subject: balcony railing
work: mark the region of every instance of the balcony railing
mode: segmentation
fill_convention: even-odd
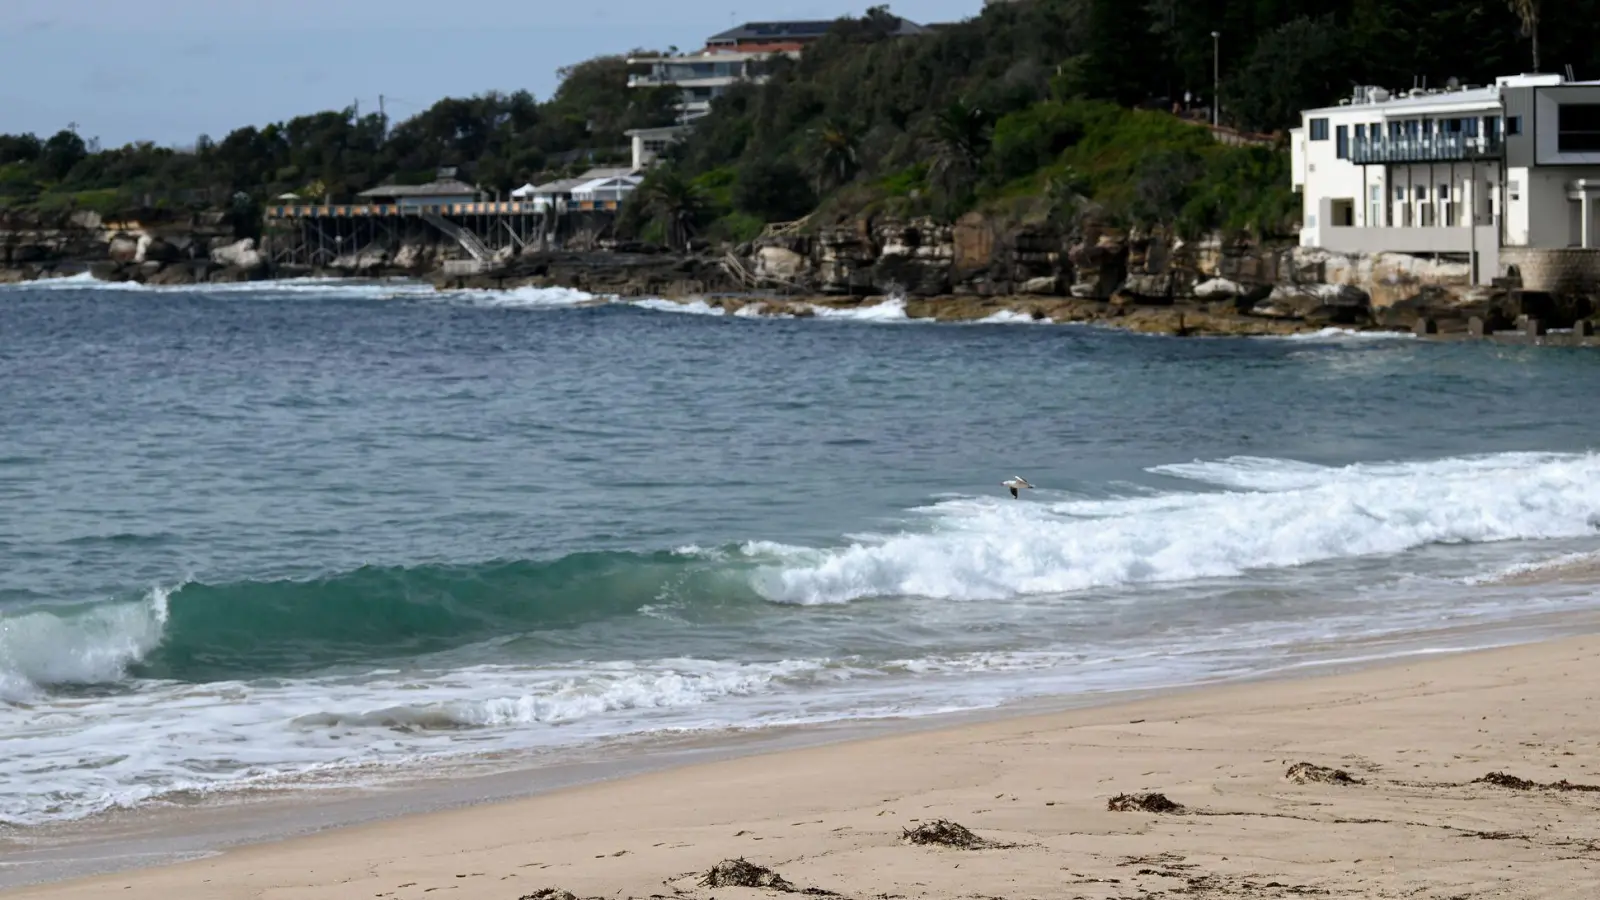
[[[1451,162],[1498,159],[1502,156],[1504,147],[1502,139],[1497,136],[1469,136],[1464,133],[1423,136],[1398,136],[1358,137],[1351,140],[1349,150],[1350,161],[1356,164],[1410,163],[1421,162]]]

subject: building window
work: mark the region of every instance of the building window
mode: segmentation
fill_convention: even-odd
[[[1340,159],[1348,159],[1349,153],[1349,129],[1347,125],[1341,125],[1336,127],[1336,156]]]
[[[1520,182],[1515,180],[1508,181],[1508,191],[1510,201],[1518,201],[1520,198]]]
[[[1510,116],[1505,118],[1505,132],[1506,136],[1521,135],[1521,116]]]
[[[1329,123],[1327,118],[1314,118],[1309,121],[1310,140],[1315,141],[1326,141],[1329,135],[1328,128]]]
[[[1355,137],[1358,142],[1364,141],[1366,137],[1366,125],[1363,123],[1358,123],[1355,127]]]
[[[1405,187],[1396,185],[1394,189],[1394,199],[1398,202],[1404,202],[1405,198]]]
[[[1569,153],[1600,152],[1600,104],[1563,104],[1558,106],[1558,152]]]

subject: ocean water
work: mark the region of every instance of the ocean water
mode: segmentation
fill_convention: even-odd
[[[1172,339],[998,318],[969,326],[909,322],[898,304],[804,320],[761,319],[657,301],[597,303],[578,292],[437,293],[421,285],[314,281],[172,290],[72,281],[0,288],[0,828],[17,832],[125,808],[187,802],[247,787],[359,782],[417,766],[590,747],[652,736],[982,709],[1026,698],[1232,678],[1309,662],[1447,645],[1537,615],[1597,607],[1595,586],[1496,578],[1600,549],[1600,460],[1593,398],[1600,358],[1591,352],[1320,334],[1291,339]],[[1013,501],[998,482],[1016,473],[1039,486]]]

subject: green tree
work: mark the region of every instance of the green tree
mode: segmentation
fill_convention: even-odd
[[[859,169],[858,140],[854,131],[847,124],[831,120],[825,122],[814,131],[816,145],[815,170],[819,195],[849,182]]]
[[[1522,36],[1530,38],[1531,44],[1532,67],[1534,72],[1540,71],[1540,61],[1538,32],[1540,5],[1538,0],[1508,0],[1508,4],[1520,23]]]
[[[637,190],[639,201],[651,216],[664,227],[669,247],[675,250],[683,250],[698,229],[704,209],[704,199],[695,185],[673,167],[663,166],[651,170]]]
[[[1278,27],[1263,37],[1240,70],[1225,84],[1223,98],[1231,120],[1250,130],[1267,131],[1284,128],[1298,121],[1301,110],[1329,105],[1355,85],[1346,34],[1330,15],[1315,19],[1303,17]]]

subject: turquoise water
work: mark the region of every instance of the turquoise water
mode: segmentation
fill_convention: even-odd
[[[437,294],[421,285],[316,282],[151,291],[73,281],[0,289],[0,822],[20,828],[249,785],[352,779],[460,758],[571,748],[636,736],[977,709],[1029,697],[1227,677],[1384,648],[1401,635],[1596,605],[1587,587],[1498,585],[1495,573],[1600,548],[1600,467],[1592,400],[1600,358],[1589,352],[1375,338],[1171,339],[1057,325],[907,323],[896,306],[811,320],[754,320],[658,303],[588,305],[572,291]],[[1039,486],[1013,501],[998,482],[1016,473]]]

